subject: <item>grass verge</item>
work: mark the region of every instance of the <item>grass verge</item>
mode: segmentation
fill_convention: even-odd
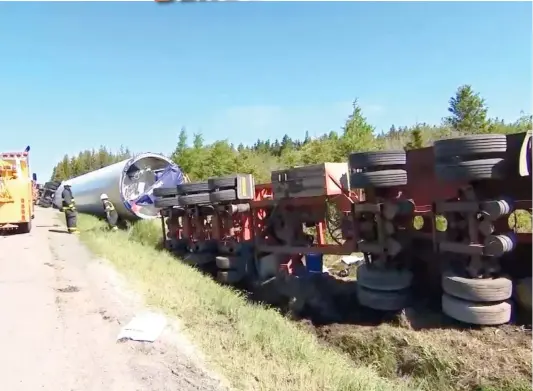
[[[199,272],[178,262],[172,256],[149,245],[146,237],[157,237],[158,227],[154,222],[142,222],[125,231],[111,233],[104,230],[104,224],[92,216],[80,215],[78,224],[81,231],[81,238],[93,252],[107,259],[144,293],[147,304],[156,306],[181,320],[193,342],[208,354],[207,360],[238,390],[293,391],[325,391],[329,390],[350,391],[406,390],[415,388],[406,379],[400,379],[394,382],[380,377],[374,367],[356,367],[348,356],[323,345],[316,337],[306,332],[274,310],[250,303],[235,290],[221,286]],[[139,238],[146,244],[138,243]]]

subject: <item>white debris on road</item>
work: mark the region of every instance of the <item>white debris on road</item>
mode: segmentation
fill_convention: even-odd
[[[117,338],[117,342],[121,341],[130,340],[144,342],[154,342],[160,336],[167,324],[167,320],[163,315],[156,313],[146,312],[148,313],[140,314],[133,318],[126,326],[122,328]]]

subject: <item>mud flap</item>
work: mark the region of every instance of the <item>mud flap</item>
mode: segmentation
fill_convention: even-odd
[[[532,148],[532,139],[533,131],[529,130],[526,134],[522,143],[520,151],[519,160],[519,172],[520,176],[530,176],[531,174],[532,156],[531,158]]]

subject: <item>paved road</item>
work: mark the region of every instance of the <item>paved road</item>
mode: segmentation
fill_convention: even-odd
[[[127,291],[121,279],[106,263],[95,260],[80,243],[77,237],[63,233],[63,228],[58,225],[54,210],[37,210],[33,231],[27,235],[0,236],[0,390],[13,391],[155,391],[222,390],[220,382],[207,373],[196,351],[179,332],[169,327],[155,344],[145,344],[136,342],[116,343],[116,338],[121,327],[141,308],[138,299]]]

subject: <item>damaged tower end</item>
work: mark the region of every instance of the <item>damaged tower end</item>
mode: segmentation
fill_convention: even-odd
[[[57,190],[53,201],[57,207],[61,206],[61,193],[65,184],[70,184],[76,201],[76,205],[79,212],[100,216],[105,213],[99,196],[103,193],[107,194],[122,219],[128,220],[149,219],[158,217],[159,209],[154,206],[153,199],[153,189],[157,187],[173,187],[185,182],[185,176],[179,167],[163,155],[151,153],[144,153],[134,157],[77,177],[64,182]]]

